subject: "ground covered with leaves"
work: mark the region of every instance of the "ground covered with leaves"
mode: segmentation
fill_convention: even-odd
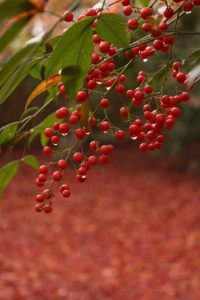
[[[113,156],[109,165],[105,167],[94,168],[89,174],[87,182],[83,184],[72,182],[73,192],[71,199],[64,200],[59,197],[54,201],[54,212],[50,215],[38,214],[33,211],[35,189],[33,184],[34,178],[34,172],[27,167],[23,168],[21,172],[10,185],[5,194],[0,209],[0,300],[52,300],[56,299],[77,300],[134,300],[191,300],[200,300],[200,178],[188,172],[178,170],[168,160],[137,153],[129,147],[119,147]]]

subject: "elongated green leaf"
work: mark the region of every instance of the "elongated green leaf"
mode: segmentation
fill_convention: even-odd
[[[46,77],[56,74],[60,69],[65,69],[64,75],[65,75],[64,80],[66,84],[67,92],[69,98],[73,99],[77,91],[81,86],[84,79],[89,69],[91,62],[92,49],[93,45],[92,40],[92,29],[91,25],[95,17],[89,17],[82,20],[71,27],[62,37],[56,45],[55,49],[52,54],[47,65],[46,70]]]
[[[107,41],[113,44],[119,48],[125,48],[129,46],[128,40],[127,37],[125,30],[125,26],[123,24],[123,20],[119,15],[108,13],[104,13],[106,14],[102,14],[100,18],[98,19],[96,29],[98,34],[102,39]]]
[[[16,174],[18,170],[19,166],[19,162],[18,159],[7,164],[0,169],[0,194],[1,196],[3,192],[6,187],[12,179]]]
[[[26,164],[30,165],[31,166],[37,170],[39,169],[39,163],[35,156],[31,155],[28,155],[24,157],[20,160]]]
[[[17,129],[17,124],[9,124],[9,125],[5,127],[1,132],[0,130],[0,146],[4,144],[6,144],[11,141],[14,137],[16,133]]]
[[[0,4],[0,20],[14,16],[15,16],[23,12],[30,10],[34,8],[34,4],[33,6],[28,0],[6,0],[1,3]]]
[[[41,61],[41,57],[37,58],[36,58],[31,61],[30,61],[17,69],[17,71],[7,80],[3,86],[0,91],[0,104],[1,104],[7,100],[7,99],[12,93],[16,88],[23,80],[29,73],[34,66],[39,62]]]
[[[148,7],[151,1],[152,0],[139,0],[139,1],[143,7]]]
[[[168,73],[170,69],[170,65],[172,64],[167,64],[169,65],[166,65],[161,68],[155,73],[154,73],[152,77],[150,78],[149,83],[155,86],[156,85],[163,79],[167,71],[167,73]]]
[[[8,29],[0,38],[0,52],[2,52],[14,39],[22,29],[23,29],[30,19],[31,18],[26,18],[19,20],[13,23]]]

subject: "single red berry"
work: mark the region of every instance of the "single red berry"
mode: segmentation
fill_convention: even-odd
[[[83,102],[87,100],[88,99],[88,95],[87,92],[83,91],[79,91],[77,94],[76,100],[79,102]]]
[[[43,205],[41,203],[37,203],[35,206],[35,211],[37,212],[41,212],[43,209]]]
[[[89,156],[88,159],[88,163],[91,165],[96,165],[98,161],[96,156]]]
[[[193,4],[192,1],[187,1],[183,3],[183,10],[187,13],[191,13],[193,8]]]
[[[103,53],[107,53],[109,51],[110,47],[110,43],[105,41],[101,41],[99,45],[99,50]]]
[[[83,161],[83,157],[84,158],[82,153],[80,152],[75,152],[73,156],[73,160],[78,163],[81,163]]]
[[[59,142],[59,137],[55,135],[51,137],[51,143],[55,146],[57,146]]]
[[[66,168],[68,164],[66,160],[62,159],[61,159],[57,162],[57,166],[61,169],[65,169]]]
[[[69,129],[69,124],[65,122],[66,123],[61,123],[59,126],[59,132],[64,135],[66,135],[69,131],[70,127]]]
[[[97,122],[97,119],[94,117],[90,117],[88,121],[89,126],[92,127],[96,126]]]
[[[71,193],[69,189],[65,189],[62,193],[62,195],[64,198],[68,198],[69,197]]]
[[[61,193],[65,190],[70,190],[69,185],[65,184],[62,184],[59,189],[60,193]]]
[[[142,26],[142,30],[146,32],[150,32],[152,29],[152,25],[149,23],[144,23]]]
[[[51,213],[52,211],[52,206],[50,204],[46,204],[44,207],[44,212],[47,213]]]
[[[105,133],[109,131],[110,127],[110,124],[106,121],[102,121],[104,122],[100,123],[100,127],[101,131]]]
[[[88,16],[96,16],[97,15],[97,11],[95,9],[91,8],[87,10],[85,15]]]
[[[44,135],[49,138],[51,138],[53,136],[54,132],[55,131],[51,128],[46,128],[44,131]]]
[[[58,119],[62,119],[68,116],[69,114],[69,112],[68,108],[64,107],[62,107],[56,111],[55,115]]]
[[[39,174],[38,176],[38,180],[41,182],[45,182],[46,180],[46,175],[44,174]]]
[[[146,143],[141,143],[139,146],[139,150],[142,152],[144,152],[148,150],[148,144]]]
[[[186,80],[186,74],[182,72],[178,72],[180,73],[177,73],[176,78],[177,82],[182,83]]]
[[[73,20],[73,13],[71,11],[68,11],[64,12],[64,20],[67,22],[72,22]]]
[[[72,124],[77,124],[79,120],[79,118],[77,114],[73,113],[69,118],[69,123]]]
[[[78,173],[83,176],[86,175],[87,171],[84,167],[80,167],[78,170]]]
[[[46,155],[50,155],[52,152],[52,148],[48,146],[45,146],[43,149],[43,153]]]
[[[144,92],[147,94],[151,94],[153,91],[153,87],[150,85],[146,85],[144,88]]]
[[[171,107],[170,113],[172,116],[176,118],[180,116],[181,112],[181,110],[177,107],[173,107],[172,109]]]
[[[128,117],[129,115],[129,109],[125,107],[121,107],[120,110],[120,115],[124,117]]]
[[[125,6],[123,10],[124,15],[126,16],[130,16],[131,15],[133,11],[131,7],[132,6]]]
[[[40,203],[42,203],[45,199],[45,195],[43,194],[37,194],[35,198],[36,201]]]
[[[129,19],[128,24],[129,29],[134,30],[138,28],[139,24],[138,20],[136,19]]]
[[[41,165],[39,169],[39,173],[43,174],[47,174],[48,170],[48,169],[47,165]]]
[[[58,122],[54,122],[52,127],[54,127],[52,128],[56,131],[58,131],[60,123]]]
[[[130,0],[121,0],[121,2],[122,6],[126,6],[130,5]]]
[[[122,130],[120,129],[116,131],[115,134],[115,138],[118,140],[123,140],[125,137],[125,132]]]
[[[170,7],[167,7],[164,12],[164,15],[166,19],[170,19],[174,14],[174,10]]]
[[[91,150],[94,151],[96,151],[98,146],[98,142],[96,141],[91,141],[89,145]]]
[[[54,181],[60,181],[62,177],[62,175],[61,171],[55,171],[54,173],[53,171],[52,178]]]
[[[109,107],[110,103],[110,101],[109,100],[105,98],[106,99],[101,99],[100,104],[101,107],[105,109],[107,109]]]
[[[77,130],[76,128],[75,134],[78,139],[83,139],[85,136],[86,132],[85,128],[78,128]]]
[[[109,160],[109,156],[107,155],[100,155],[99,160],[100,163],[103,164],[107,164]]]
[[[153,12],[152,8],[148,7],[145,7],[141,9],[140,14],[143,19],[145,19],[152,15],[153,13]]]

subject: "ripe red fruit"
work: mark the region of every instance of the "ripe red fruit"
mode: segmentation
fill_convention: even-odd
[[[88,121],[88,123],[90,127],[94,127],[97,123],[97,119],[94,117],[90,117]]]
[[[115,134],[115,138],[118,140],[123,140],[125,137],[125,132],[122,130],[120,129],[116,131]]]
[[[157,50],[161,50],[163,48],[163,44],[162,40],[157,39],[157,41],[156,39],[153,43],[153,47]]]
[[[58,146],[59,141],[59,137],[55,135],[51,137],[51,143],[56,146],[57,144]]]
[[[174,11],[171,7],[167,7],[164,12],[164,16],[168,19],[172,17],[174,15]]]
[[[79,118],[77,114],[73,113],[69,118],[69,123],[72,124],[77,124],[79,120]]]
[[[56,131],[58,131],[59,127],[60,122],[59,124],[59,122],[54,122],[52,127],[54,127],[52,128]]]
[[[109,131],[110,127],[110,124],[106,121],[105,121],[101,123],[100,126],[101,131],[105,133]]]
[[[70,22],[73,21],[73,13],[71,11],[68,11],[64,12],[64,19],[66,22]]]
[[[80,167],[78,170],[78,174],[82,175],[82,176],[86,175],[87,171],[84,167]]]
[[[54,181],[60,181],[62,177],[62,175],[61,171],[55,171],[54,173],[53,171],[52,178]]]
[[[47,174],[48,170],[48,167],[45,165],[41,165],[39,169],[39,173],[43,174]]]
[[[137,82],[138,84],[142,84],[145,78],[143,77],[145,76],[140,75],[138,76],[137,77]]]
[[[182,83],[186,80],[186,74],[182,72],[178,72],[180,73],[177,73],[176,78],[177,82]]]
[[[139,150],[142,152],[144,152],[148,150],[148,144],[146,143],[141,143],[139,146]]]
[[[78,163],[81,163],[83,161],[83,157],[84,158],[82,153],[80,152],[75,152],[73,156],[73,160]]]
[[[191,12],[193,8],[193,4],[192,1],[187,1],[183,3],[183,9],[186,13],[190,13]]]
[[[142,10],[140,12],[141,17],[144,19],[145,19],[152,15],[153,13],[153,12],[152,8],[148,7],[144,7],[146,8],[142,8]]]
[[[97,11],[95,9],[91,8],[87,10],[85,15],[88,16],[93,16],[97,15]]]
[[[65,169],[66,168],[68,164],[66,160],[62,159],[60,159],[57,163],[58,167],[61,169]]]
[[[91,141],[89,145],[91,150],[94,151],[96,151],[98,146],[98,142],[96,141]]]
[[[52,152],[52,148],[48,146],[45,146],[43,149],[43,153],[46,155],[50,155]]]
[[[125,107],[121,107],[120,110],[120,115],[124,117],[127,117],[129,114],[129,109]]]
[[[146,32],[150,32],[152,29],[152,25],[149,23],[144,23],[142,26],[142,30]]]
[[[41,182],[45,182],[46,180],[46,175],[44,174],[39,174],[38,176],[38,180]]]
[[[64,107],[59,108],[61,109],[56,110],[55,115],[58,119],[62,119],[68,116],[69,115],[69,111],[68,108]]]
[[[70,190],[69,186],[66,184],[62,184],[59,189],[60,193],[61,193],[65,190]]]
[[[144,93],[142,91],[138,90],[137,90],[134,95],[134,98],[138,101],[142,101],[144,98]]]
[[[69,129],[69,124],[65,122],[66,123],[61,123],[59,126],[59,131],[61,134],[65,134],[64,135],[68,133],[70,128]]]
[[[105,109],[109,107],[110,103],[110,101],[109,100],[105,98],[106,99],[101,99],[100,104],[101,107]]]
[[[171,107],[170,113],[172,116],[176,118],[180,116],[181,112],[181,110],[177,107],[173,107],[172,109]]]
[[[64,198],[68,198],[69,197],[71,193],[69,189],[65,189],[62,193],[62,195]]]
[[[45,195],[43,194],[37,194],[35,198],[36,201],[40,203],[42,203],[45,199]]]
[[[110,47],[110,43],[105,41],[101,41],[99,45],[99,50],[103,53],[107,53],[109,51]]]
[[[51,138],[53,136],[54,132],[55,131],[51,128],[46,128],[44,131],[44,135],[49,138]]]
[[[139,25],[139,23],[137,19],[129,19],[128,24],[129,29],[133,30],[137,29],[137,28]]]
[[[37,203],[35,206],[35,211],[37,212],[41,212],[43,209],[43,205],[41,203]]]
[[[146,85],[144,89],[144,92],[147,94],[151,94],[153,91],[153,87],[150,85]]]
[[[86,132],[85,128],[78,128],[77,130],[76,128],[75,134],[78,139],[83,139],[85,136]]]
[[[44,207],[44,212],[47,213],[51,213],[52,211],[52,206],[50,204],[46,204]]]
[[[83,102],[87,100],[88,99],[88,95],[87,92],[83,91],[79,91],[77,94],[76,100],[78,101],[76,102]]]
[[[126,16],[130,16],[132,13],[133,12],[131,6],[125,6],[123,10],[124,15]]]
[[[124,6],[126,6],[130,5],[130,0],[121,0],[121,4]]]
[[[97,161],[97,157],[95,156],[89,156],[88,159],[88,163],[91,165],[96,165],[98,160]]]

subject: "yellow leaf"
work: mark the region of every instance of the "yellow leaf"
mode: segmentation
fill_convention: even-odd
[[[28,98],[25,106],[25,110],[26,110],[33,100],[38,96],[46,91],[57,82],[61,80],[62,76],[60,75],[55,75],[50,77],[46,80],[45,80],[38,85],[31,94]]]

